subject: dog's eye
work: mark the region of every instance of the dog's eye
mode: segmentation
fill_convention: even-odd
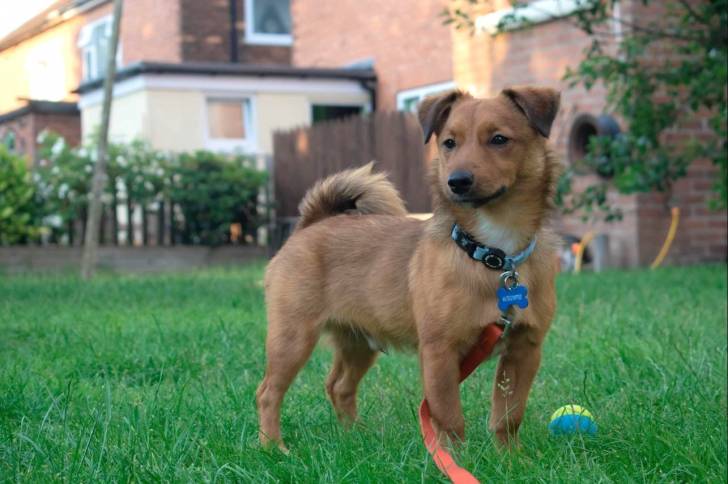
[[[503,145],[505,144],[510,140],[506,137],[502,135],[498,134],[492,137],[490,141],[490,144],[497,145]]]
[[[443,146],[448,149],[454,149],[456,145],[455,139],[449,138],[443,142]]]

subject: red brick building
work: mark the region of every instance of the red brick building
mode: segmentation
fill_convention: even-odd
[[[74,103],[79,99],[76,90],[80,84],[103,77],[106,66],[106,47],[110,33],[112,1],[108,0],[59,0],[0,40],[0,133],[13,141],[15,147],[34,161],[36,134],[44,128],[52,129],[66,135],[69,141],[78,142],[81,136],[81,125],[77,109],[71,109],[67,103]],[[180,64],[191,62],[237,63],[263,65],[290,65],[291,35],[289,0],[125,0],[117,63],[119,68],[144,61],[162,62]]]
[[[475,33],[446,27],[440,14],[451,2],[444,0],[375,0],[364,2],[353,0],[293,0],[293,63],[297,65],[342,66],[360,62],[372,63],[378,78],[377,109],[411,109],[414,103],[401,102],[405,97],[431,93],[452,85],[480,96],[495,96],[505,85],[536,84],[554,87],[562,91],[562,107],[553,130],[552,143],[566,162],[573,162],[575,139],[583,144],[588,136],[576,137],[575,124],[586,115],[597,117],[606,109],[605,89],[599,85],[587,92],[581,86],[571,87],[562,80],[567,66],[575,67],[591,40],[568,19],[578,8],[578,2],[542,0],[532,3],[531,26],[497,34],[494,27],[511,9],[509,1],[480,2],[480,11],[472,11],[477,27]],[[582,235],[590,230],[607,236],[607,264],[615,266],[647,265],[654,259],[666,235],[670,221],[670,206],[681,207],[682,220],[667,263],[689,263],[726,260],[726,213],[710,211],[707,206],[711,183],[717,172],[709,162],[698,159],[691,167],[687,176],[676,184],[670,197],[661,194],[619,195],[613,192],[610,196],[625,215],[621,222],[608,224],[596,222],[585,223],[574,217],[563,217],[556,223],[562,232]],[[639,1],[623,0],[612,14],[628,21],[635,18],[659,18],[661,5],[646,10]],[[708,131],[701,125],[682,128],[672,135],[679,140],[683,134],[702,136]],[[594,175],[584,175],[576,184],[583,185]],[[613,22],[613,28],[619,29],[620,22]]]
[[[0,143],[4,143],[10,150],[26,157],[30,161],[38,161],[37,142],[40,134],[45,130],[49,130],[59,134],[71,145],[78,145],[80,141],[79,116],[79,111],[75,102],[55,102],[27,100],[25,105],[7,113],[0,115]]]

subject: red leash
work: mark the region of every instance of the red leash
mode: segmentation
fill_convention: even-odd
[[[419,409],[420,425],[425,445],[438,468],[455,484],[474,484],[480,482],[464,468],[459,467],[450,454],[438,444],[436,434],[432,424],[430,412],[426,399],[423,399]],[[482,332],[478,342],[464,358],[460,366],[460,383],[466,378],[486,359],[491,355],[503,331],[497,324],[489,324]]]

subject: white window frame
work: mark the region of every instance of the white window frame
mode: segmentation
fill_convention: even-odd
[[[82,80],[89,81],[97,79],[101,77],[96,75],[99,71],[98,59],[99,57],[97,49],[92,47],[92,33],[94,29],[103,24],[110,38],[112,26],[112,15],[107,15],[83,26],[79,32],[77,45],[81,52]],[[121,67],[122,51],[120,39],[117,48],[116,62],[117,67]],[[86,62],[86,53],[90,54],[89,66]],[[92,77],[91,73],[95,74]]]
[[[292,33],[286,34],[273,34],[259,33],[255,32],[255,22],[253,12],[253,3],[257,0],[244,0],[245,24],[245,43],[249,44],[266,45],[291,46],[293,42],[293,38]]]
[[[222,93],[208,93],[204,95],[203,103],[204,143],[206,148],[212,151],[230,153],[256,154],[257,144],[257,131],[255,127],[255,98],[251,95],[231,94],[227,95]],[[208,113],[208,101],[239,102],[243,104],[245,138],[212,138],[210,131],[210,127]]]
[[[401,111],[405,111],[405,101],[416,96],[419,102],[427,96],[444,92],[450,90],[455,89],[457,86],[454,81],[448,81],[446,82],[432,84],[400,91],[397,93],[396,98],[397,110]]]

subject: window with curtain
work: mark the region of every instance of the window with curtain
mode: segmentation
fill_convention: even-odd
[[[246,42],[253,44],[288,45],[292,44],[291,27],[290,0],[245,0]]]

